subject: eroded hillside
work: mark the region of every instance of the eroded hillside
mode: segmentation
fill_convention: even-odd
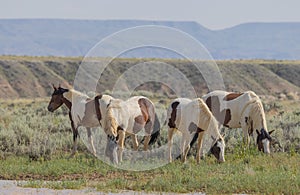
[[[46,97],[50,95],[52,91],[51,84],[60,84],[66,87],[72,85],[78,68],[83,58],[32,57],[1,56],[0,59],[0,98],[23,98]],[[250,60],[238,60],[234,61],[216,61],[222,74],[227,90],[239,91],[252,90],[261,95],[271,95],[276,96],[283,95],[293,95],[293,97],[297,97],[300,90],[300,61],[278,61]],[[114,59],[107,67],[98,83],[97,92],[102,92],[113,89],[114,85],[122,73],[138,63],[146,62],[150,67],[154,59]],[[202,76],[189,61],[181,60],[154,60],[169,64],[179,69],[190,81],[196,89],[199,95],[206,93],[208,89]],[[172,95],[173,91],[166,86],[159,83],[147,83],[138,88],[141,89],[158,93]],[[144,74],[138,72],[135,79],[140,79]]]

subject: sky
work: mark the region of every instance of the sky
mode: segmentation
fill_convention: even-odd
[[[194,21],[212,30],[228,28],[240,24],[250,22],[300,22],[300,0],[184,0],[105,0],[22,0],[0,0],[0,19],[15,18],[51,18],[74,19],[91,19],[95,20],[120,19],[154,20],[177,21]]]

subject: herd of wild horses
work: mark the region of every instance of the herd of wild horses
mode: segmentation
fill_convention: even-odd
[[[223,137],[219,132],[220,126],[222,125],[229,128],[242,128],[244,136],[245,143],[249,144],[251,135],[257,138],[256,144],[259,150],[265,153],[270,153],[270,143],[271,139],[270,135],[274,130],[269,132],[267,128],[265,115],[262,103],[260,99],[254,92],[250,91],[240,93],[236,93],[221,91],[213,91],[199,98],[194,99],[178,98],[172,101],[169,106],[167,112],[168,138],[168,156],[170,163],[172,160],[172,139],[174,132],[180,131],[182,135],[181,144],[181,158],[184,163],[189,150],[192,144],[197,141],[197,152],[196,159],[199,163],[201,156],[201,149],[203,142],[204,135],[210,135],[210,153],[214,155],[219,162],[225,162],[224,156],[225,144]],[[122,162],[122,155],[124,148],[124,141],[127,134],[131,136],[134,150],[138,150],[137,134],[144,129],[144,150],[147,151],[149,145],[155,142],[160,134],[160,124],[156,114],[154,105],[151,100],[143,96],[134,96],[125,101],[114,98],[108,95],[97,95],[92,98],[73,89],[68,89],[53,86],[54,91],[48,106],[48,110],[52,112],[64,104],[69,108],[69,116],[73,133],[73,148],[71,156],[75,154],[77,149],[78,127],[82,126],[87,129],[88,141],[92,149],[92,153],[96,156],[96,151],[94,146],[91,132],[91,128],[101,126],[108,138],[105,153],[113,163],[117,163]]]

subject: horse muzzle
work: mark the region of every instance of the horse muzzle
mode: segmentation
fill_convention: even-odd
[[[219,164],[220,163],[224,163],[225,162],[225,158],[223,157],[222,157],[218,159]]]
[[[270,155],[270,150],[265,150],[263,151],[266,155]]]
[[[47,107],[47,108],[49,112],[53,112],[55,110],[50,106]]]

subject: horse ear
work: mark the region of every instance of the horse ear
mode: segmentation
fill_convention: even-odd
[[[53,83],[52,82],[52,86],[54,90],[58,90],[57,89]]]
[[[260,133],[256,128],[256,132],[259,136],[260,134]]]
[[[270,135],[276,130],[272,130],[268,132],[269,134]]]
[[[59,88],[61,88],[61,84],[59,82]]]
[[[63,89],[63,93],[70,91],[67,89],[60,88]]]

